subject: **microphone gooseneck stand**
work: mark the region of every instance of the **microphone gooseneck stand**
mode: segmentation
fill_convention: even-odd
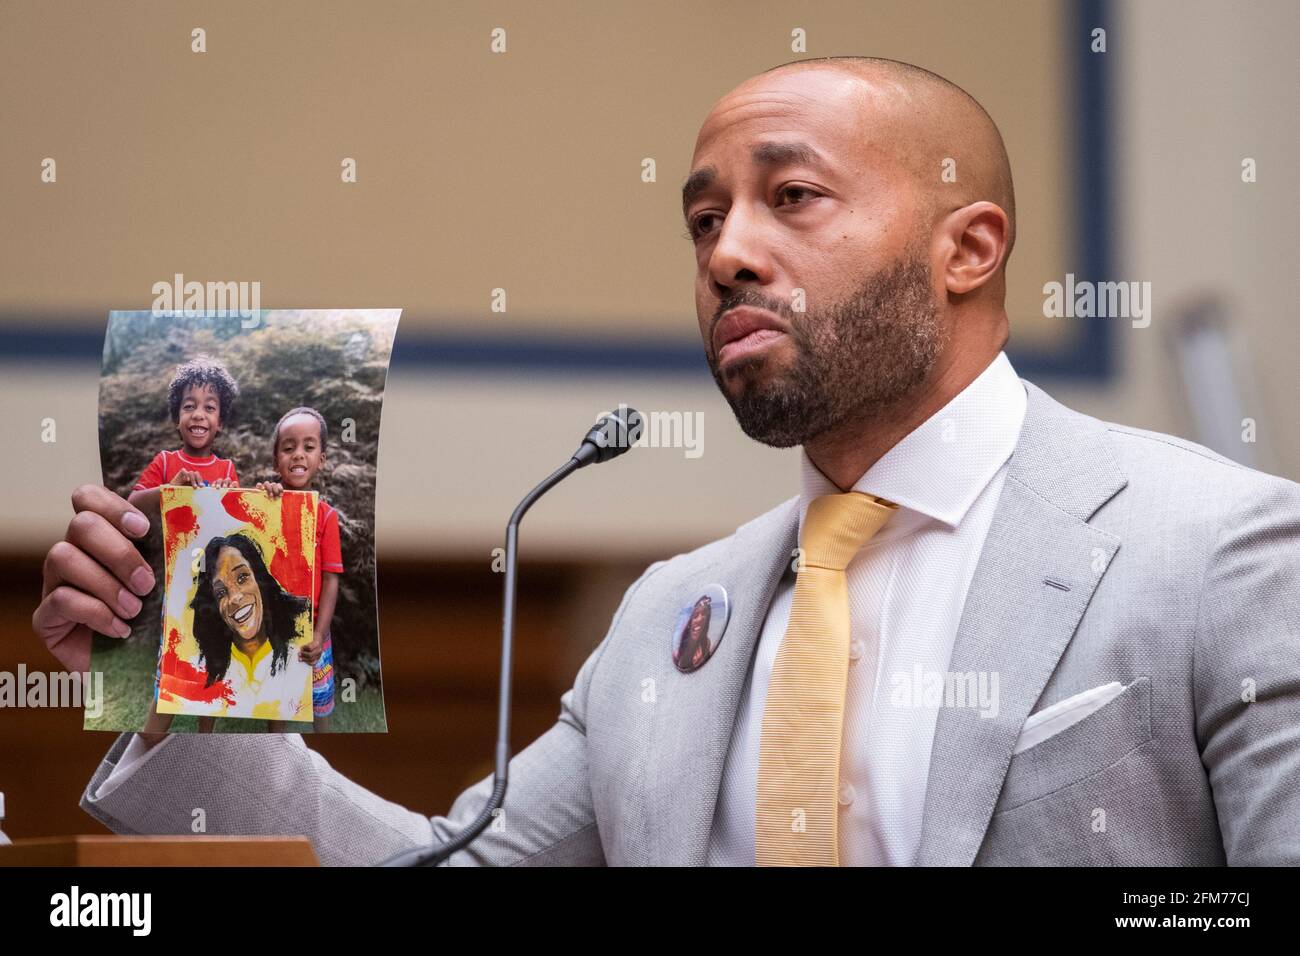
[[[498,719],[492,792],[483,809],[467,827],[444,844],[405,851],[379,864],[383,867],[413,867],[436,866],[474,841],[490,824],[495,814],[503,805],[508,784],[508,766],[510,758],[509,734],[516,592],[518,527],[524,515],[539,498],[573,472],[594,462],[604,462],[628,450],[640,435],[642,418],[635,410],[620,405],[619,412],[606,414],[588,434],[570,460],[541,482],[520,501],[507,523],[506,532],[502,651],[499,685]]]

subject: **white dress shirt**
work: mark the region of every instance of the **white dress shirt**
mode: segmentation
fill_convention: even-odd
[[[969,585],[986,537],[1028,404],[1025,388],[1003,352],[968,387],[881,457],[852,488],[899,504],[899,510],[853,559],[846,570],[851,627],[850,658],[843,723],[839,802],[839,856],[841,865],[912,865],[918,852],[931,749],[940,703],[929,693],[946,672]],[[708,865],[754,865],[755,810],[761,730],[768,682],[789,618],[796,577],[791,570],[778,586],[761,632],[725,764],[707,857]],[[840,492],[804,454],[798,532],[812,497]]]

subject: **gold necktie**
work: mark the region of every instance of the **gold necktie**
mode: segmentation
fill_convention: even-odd
[[[862,546],[883,526],[898,506],[859,492],[819,496],[809,504],[803,527],[802,564],[798,569],[790,618],[770,676],[762,726],[756,809],[756,864],[838,866],[838,784],[850,627],[845,569]]]

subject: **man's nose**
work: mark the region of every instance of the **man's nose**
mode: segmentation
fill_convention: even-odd
[[[773,268],[768,236],[759,217],[749,213],[738,204],[729,211],[722,225],[708,262],[709,284],[715,297],[722,298],[741,283],[771,284],[773,278]]]

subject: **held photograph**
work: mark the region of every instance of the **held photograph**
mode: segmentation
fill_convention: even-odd
[[[86,729],[161,732],[373,732],[386,730],[377,615],[374,543],[374,505],[379,433],[388,364],[401,310],[265,310],[245,319],[234,315],[143,312],[111,312],[103,352],[99,405],[100,456],[104,482],[150,518],[150,533],[139,546],[155,582],[125,634],[95,634],[91,668],[104,674],[102,714],[84,717]]]

